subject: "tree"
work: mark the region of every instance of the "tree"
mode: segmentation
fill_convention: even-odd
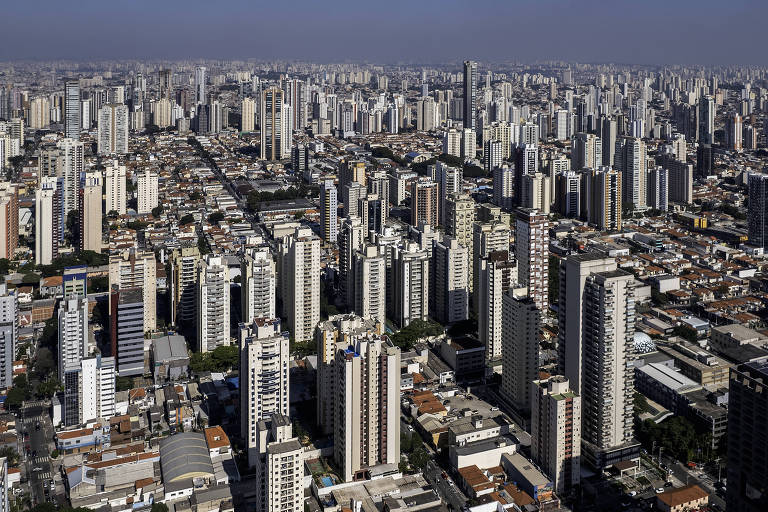
[[[696,343],[698,339],[697,332],[693,329],[685,325],[681,324],[674,327],[673,332],[674,335],[679,336],[683,338],[691,343]]]
[[[11,267],[11,261],[6,258],[0,258],[0,275],[8,275]]]
[[[198,248],[201,256],[202,256],[209,253],[210,251],[208,244],[204,235],[200,235],[198,238]]]
[[[116,387],[116,391],[127,391],[133,388],[133,379],[130,377],[123,376],[121,377],[117,377],[115,383]]]
[[[180,219],[179,224],[181,226],[187,225],[195,222],[194,217],[192,214],[186,214]]]
[[[14,466],[18,465],[19,461],[19,456],[18,452],[11,447],[6,445],[0,448],[0,458],[3,457],[7,458],[9,466]]]
[[[392,342],[403,350],[410,350],[415,342],[421,339],[433,336],[437,336],[443,334],[444,330],[443,326],[438,323],[431,320],[424,321],[422,320],[415,320],[407,326],[392,335]]]
[[[5,403],[5,406],[7,409],[14,410],[18,409],[26,398],[26,393],[24,389],[18,387],[14,387],[9,390]]]
[[[211,224],[216,224],[221,221],[224,220],[225,216],[223,212],[218,211],[211,213],[208,217],[208,222]]]
[[[40,275],[33,273],[27,273],[23,275],[22,279],[22,283],[25,284],[39,284],[40,280]]]
[[[163,503],[156,502],[152,504],[151,511],[149,512],[168,512],[169,510],[167,505]]]
[[[45,381],[41,383],[37,386],[36,394],[38,398],[42,398],[47,399],[51,398],[56,392],[63,389],[61,385],[60,381],[54,378],[50,378]]]
[[[482,168],[476,165],[466,164],[463,168],[463,173],[464,177],[469,178],[478,178],[487,177],[488,173]]]
[[[109,280],[107,276],[101,276],[97,277],[93,277],[89,279],[88,288],[88,293],[96,293],[108,291],[109,284]]]
[[[152,209],[151,212],[154,218],[159,218],[160,216],[163,212],[163,207],[162,205],[158,205],[158,206]]]
[[[53,357],[52,351],[46,347],[42,347],[38,349],[35,366],[35,371],[38,376],[56,375],[56,366]]]
[[[452,155],[445,153],[441,153],[437,158],[437,160],[447,164],[448,165],[454,167],[462,167],[464,162],[462,158]]]
[[[431,457],[423,446],[419,446],[409,457],[409,460],[412,465],[420,470],[423,470],[431,459]]]

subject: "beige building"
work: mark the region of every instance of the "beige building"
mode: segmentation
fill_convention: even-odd
[[[88,250],[101,253],[102,249],[102,177],[100,172],[86,174],[85,181],[82,188],[79,191],[80,196],[79,215],[80,231],[79,244],[81,250]]]
[[[460,244],[456,239],[446,236],[443,240],[435,243],[433,251],[435,289],[434,303],[435,315],[438,321],[449,324],[467,319],[469,315],[469,281],[470,277],[469,252],[468,248]]]
[[[111,164],[106,166],[105,175],[105,190],[106,194],[105,201],[105,210],[107,214],[114,211],[121,215],[126,214],[126,202],[127,198],[126,185],[126,167],[118,165],[117,161],[113,161]]]
[[[197,246],[188,246],[174,250],[170,258],[171,268],[170,284],[171,288],[171,323],[179,327],[186,326],[190,328],[195,325],[197,304],[196,299],[197,275],[197,264],[200,258],[200,253]]]
[[[581,431],[581,398],[570,389],[568,380],[561,376],[553,376],[547,379],[533,381],[530,385],[532,398],[531,421],[531,456],[535,463],[554,481],[556,493],[563,494],[580,483]]]
[[[393,252],[392,272],[393,278],[393,310],[395,323],[402,328],[408,325],[415,320],[426,320],[429,313],[430,267],[430,258],[428,250],[421,250],[416,243],[408,242],[404,248],[396,248]]]
[[[381,464],[398,464],[400,460],[400,351],[387,337],[371,336],[367,338],[358,337],[353,346],[338,348],[335,356],[334,429],[334,458],[344,480],[348,482],[361,477],[368,469]]]
[[[149,251],[143,252],[130,249],[109,257],[109,279],[110,291],[115,285],[119,289],[141,287],[143,295],[144,317],[144,332],[150,332],[156,330],[156,297],[157,293],[156,276],[156,265],[155,254]]]
[[[276,273],[275,264],[268,246],[252,248],[245,253],[241,265],[241,289],[242,297],[241,301],[242,317],[246,324],[251,323],[259,319],[269,319],[276,318]]]
[[[527,418],[531,407],[531,382],[538,377],[539,359],[539,344],[541,320],[541,312],[532,298],[528,296],[527,290],[523,288],[510,288],[502,297],[502,348],[502,376],[501,391],[507,401],[513,404],[522,417]]]
[[[228,266],[222,257],[210,254],[198,261],[197,278],[197,334],[198,348],[200,352],[209,352],[220,346],[227,346],[231,344],[230,327],[230,283]]]
[[[158,194],[158,174],[148,169],[137,174],[137,212],[139,215],[151,213],[153,209],[157,207],[159,203]]]
[[[368,245],[361,251],[357,251],[354,256],[354,300],[353,309],[356,314],[366,318],[371,318],[382,324],[386,322],[386,262],[384,257],[377,246]]]
[[[515,256],[518,267],[518,279],[520,284],[528,288],[528,293],[542,313],[546,313],[549,307],[548,288],[549,242],[549,224],[547,214],[538,210],[518,209],[516,213],[515,246]]]
[[[246,97],[242,100],[241,107],[241,131],[246,132],[250,132],[254,131],[255,123],[255,109],[256,103],[253,98]]]
[[[320,319],[320,238],[314,235],[310,228],[296,228],[295,233],[283,239],[281,251],[281,263],[284,310],[284,314],[287,318],[289,328],[296,342],[300,343],[312,340],[315,327]]]
[[[499,360],[502,355],[502,308],[504,294],[517,283],[517,268],[514,262],[510,261],[508,251],[500,250],[491,252],[485,257],[480,259],[477,275],[478,279],[478,285],[474,291],[477,301],[478,335],[480,342],[486,346],[486,359],[491,360]]]
[[[256,466],[256,477],[257,511],[262,512],[302,512],[304,508],[304,491],[303,487],[304,465],[304,450],[298,439],[293,435],[290,419],[282,414],[276,414],[258,422],[257,443],[258,462]]]
[[[18,245],[19,227],[19,218],[18,187],[8,182],[2,182],[0,185],[0,258],[13,259],[15,251]]]
[[[510,235],[509,227],[499,222],[473,223],[472,261],[472,286],[471,290],[474,296],[473,307],[475,312],[479,311],[478,297],[477,293],[479,281],[479,268],[481,260],[487,257],[491,252],[498,251],[509,251]]]

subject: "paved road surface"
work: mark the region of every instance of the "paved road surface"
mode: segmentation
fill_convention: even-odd
[[[33,503],[38,504],[47,501],[63,503],[63,497],[47,489],[47,483],[54,479],[54,469],[49,456],[49,443],[52,442],[54,432],[49,414],[47,405],[42,402],[26,402],[22,410],[22,429],[30,436],[23,441],[22,449],[25,459],[24,464],[30,487]],[[30,454],[26,454],[26,446],[29,446]]]

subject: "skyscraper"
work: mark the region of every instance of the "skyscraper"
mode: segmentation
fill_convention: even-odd
[[[272,87],[262,92],[260,115],[261,137],[261,158],[267,160],[281,160],[290,157],[291,140],[291,129],[287,124],[286,113],[282,89]]]
[[[110,300],[110,327],[111,355],[116,359],[118,372],[121,377],[143,375],[145,370],[145,350],[143,316],[144,312],[143,299],[143,289],[139,287],[127,287],[120,289],[116,285],[111,289]]]
[[[320,190],[320,205],[321,203],[320,214],[321,219],[320,226],[321,236],[326,244],[336,243],[338,236],[338,222],[337,218],[338,206],[337,190],[332,180],[326,180]]]
[[[471,291],[473,291],[473,308],[475,312],[479,311],[478,297],[477,293],[479,281],[479,268],[481,259],[486,258],[491,252],[498,251],[504,251],[508,252],[510,247],[510,230],[506,225],[496,222],[486,222],[484,223],[474,223],[472,235],[472,264],[473,268],[472,272]]]
[[[439,202],[438,206],[440,222],[440,226],[445,226],[446,219],[445,215],[446,200],[449,195],[461,193],[462,189],[463,174],[461,168],[449,166],[439,161],[435,163],[434,172],[434,179],[438,185]]]
[[[64,105],[64,114],[65,126],[64,133],[67,138],[78,140],[81,129],[80,85],[78,80],[69,80],[65,82]]]
[[[65,138],[60,141],[57,145],[61,151],[61,174],[63,181],[61,191],[61,196],[63,207],[63,213],[65,218],[70,212],[77,210],[78,200],[78,190],[81,174],[84,170],[84,144],[75,139]]]
[[[118,104],[108,104],[99,109],[98,118],[98,152],[100,155],[115,154],[126,154],[128,151],[128,133],[129,129],[128,116],[128,109],[126,105]]]
[[[434,303],[435,307],[435,318],[443,324],[449,324],[465,320],[469,317],[469,294],[470,264],[468,248],[462,245],[454,238],[447,236],[443,240],[435,243],[433,252],[435,291]]]
[[[597,171],[590,171],[583,174],[587,184],[582,190],[582,203],[586,205],[588,222],[602,230],[620,230],[622,225],[622,173],[607,167],[603,167]]]
[[[429,253],[425,250],[421,250],[417,244],[408,242],[404,248],[399,248],[394,251],[393,272],[393,286],[394,294],[393,301],[394,321],[401,328],[405,327],[415,320],[426,320],[429,313],[429,296],[430,284]]]
[[[477,273],[478,284],[474,291],[477,302],[478,332],[479,340],[486,346],[486,359],[493,361],[502,357],[502,312],[503,296],[517,282],[517,269],[514,262],[510,261],[508,251],[499,250],[490,252],[484,257],[480,258]]]
[[[60,181],[54,177],[43,177],[40,186],[35,192],[35,263],[39,265],[44,264],[50,264],[52,260],[58,256],[58,247],[61,240],[62,219],[61,192],[59,185]]]
[[[110,256],[109,263],[109,279],[110,291],[116,286],[120,290],[127,288],[142,288],[142,293],[144,332],[154,331],[156,327],[156,297],[157,293],[156,276],[156,265],[155,254],[150,251],[138,251],[131,249]],[[147,341],[144,349],[149,349],[149,342]]]
[[[574,170],[579,170],[585,168],[590,168],[595,169],[603,165],[602,148],[603,150],[602,139],[597,137],[593,134],[583,133],[576,133],[572,140],[571,167]]]
[[[243,323],[250,324],[259,319],[267,318],[269,319],[276,318],[276,273],[274,260],[267,246],[250,248],[244,255],[241,266],[241,274],[242,278],[241,285],[242,298],[241,303]]]
[[[353,268],[355,252],[363,249],[364,241],[366,237],[367,226],[363,226],[361,219],[357,216],[349,216],[343,220],[341,231],[339,238],[339,281],[340,295],[347,305],[350,306],[354,303],[354,272]]]
[[[171,269],[170,281],[171,293],[171,323],[184,330],[191,337],[196,335],[196,318],[197,304],[196,300],[197,286],[197,265],[200,255],[199,248],[195,245],[175,249],[170,257]]]
[[[289,417],[282,414],[274,414],[270,417],[257,423],[257,434],[256,495],[258,505],[256,510],[273,512],[303,512],[303,488],[304,448],[294,434]]]
[[[493,169],[493,201],[496,205],[510,210],[514,204],[514,186],[515,172],[512,167],[498,166]]]
[[[96,172],[86,173],[83,184],[79,191],[79,242],[80,250],[87,250],[101,253],[102,249],[102,181],[101,172]]]
[[[18,245],[19,229],[19,218],[18,187],[8,182],[2,182],[0,185],[0,258],[13,259],[16,250]]]
[[[646,161],[646,149],[644,141],[637,137],[628,137],[624,136],[617,139],[615,168],[622,173],[622,204],[632,204],[637,209],[644,209],[646,205],[646,182],[647,178]]]
[[[60,302],[58,309],[58,333],[59,343],[58,374],[64,385],[64,398],[62,420],[65,425],[76,425],[80,423],[80,405],[81,401],[80,386],[81,361],[88,355],[88,298],[77,296],[71,296]]]
[[[200,66],[195,69],[194,81],[195,97],[195,102],[199,104],[207,104],[206,91],[206,67]]]
[[[727,491],[726,499],[727,509],[748,512],[764,511],[768,505],[768,451],[766,451],[766,439],[768,439],[768,424],[765,420],[765,412],[768,408],[768,395],[764,386],[768,380],[768,362],[749,362],[731,370],[730,376],[727,433],[728,460],[727,465]]]
[[[249,468],[259,463],[258,450],[258,423],[276,414],[288,416],[289,382],[289,338],[286,332],[281,331],[279,319],[261,318],[252,323],[243,323],[239,324],[240,372],[242,385],[240,398],[241,406],[241,429],[242,437],[246,442]]]
[[[727,118],[726,125],[726,136],[728,148],[739,153],[743,150],[743,124],[742,117],[737,113],[733,113]]]
[[[16,360],[16,353],[18,338],[19,319],[18,302],[18,296],[16,290],[8,290],[6,282],[0,285],[0,386],[4,388],[9,388],[13,386],[13,361]]]
[[[539,343],[541,323],[541,310],[529,295],[525,287],[512,287],[502,296],[502,331],[501,340],[502,374],[501,392],[509,403],[513,404],[521,419],[527,419],[531,410],[531,383],[538,377],[539,359]]]
[[[669,171],[662,167],[658,166],[651,169],[648,174],[647,203],[650,208],[656,209],[662,211],[668,211],[669,183]]]
[[[411,184],[411,225],[418,226],[421,222],[437,227],[439,220],[438,184],[431,179],[427,178],[420,178]]]
[[[284,307],[284,312],[295,341],[301,343],[312,339],[314,329],[320,319],[320,239],[312,233],[311,229],[305,228],[297,228],[294,234],[284,238],[281,253],[282,259],[281,263]]]
[[[359,336],[351,346],[338,349],[335,355],[334,459],[345,481],[351,481],[367,469],[380,464],[398,464],[400,460],[400,352],[385,335],[366,338]]]
[[[476,125],[477,95],[477,63],[473,61],[464,61],[463,97],[463,127],[474,130],[476,129]]]
[[[631,363],[634,353],[635,313],[634,276],[623,269],[593,273],[586,278],[583,292],[581,364],[581,394],[583,403],[582,436],[585,460],[594,468],[602,469],[623,460],[639,459],[639,446],[633,440],[633,383],[634,371]],[[567,326],[573,331],[575,323]]]
[[[748,177],[749,204],[748,215],[748,235],[750,244],[757,247],[768,248],[768,174],[756,173],[750,173]]]
[[[255,102],[253,98],[247,97],[241,101],[241,131],[246,132],[254,131],[255,121]]]
[[[716,113],[716,106],[714,98],[709,95],[707,95],[700,98],[698,108],[698,143],[703,144],[710,145],[714,143],[714,121]]]
[[[198,262],[197,312],[198,328],[198,348],[200,352],[209,352],[220,346],[230,346],[230,290],[229,269],[222,257],[209,254]]]
[[[580,396],[570,389],[568,380],[562,376],[552,376],[546,379],[533,381],[531,385],[532,391],[531,431],[531,455],[533,460],[554,482],[556,492],[561,495],[580,483],[581,433],[582,410]]]
[[[146,168],[143,172],[137,173],[137,213],[140,215],[151,213],[153,209],[159,205],[158,192],[158,174]]]
[[[354,252],[354,286],[352,287],[354,294],[353,310],[356,314],[365,318],[372,318],[383,325],[386,321],[386,262],[378,247],[373,245],[366,245],[362,250]]]
[[[126,188],[126,167],[122,165],[118,165],[117,161],[113,161],[112,163],[107,165],[105,171],[105,209],[108,214],[113,211],[120,215],[126,214],[127,193]]]
[[[518,209],[516,213],[515,256],[518,266],[518,282],[523,286],[527,287],[529,296],[534,302],[541,312],[548,312],[548,271],[549,249],[549,229],[548,216],[536,210],[526,209]]]

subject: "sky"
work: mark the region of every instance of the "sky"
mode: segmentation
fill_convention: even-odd
[[[728,65],[768,65],[768,0],[755,0],[325,0],[127,0],[26,0],[22,2],[5,1],[0,18],[0,60],[189,59],[290,59],[322,62],[361,61],[381,63],[441,63],[474,59],[486,62],[560,60],[594,63]]]

